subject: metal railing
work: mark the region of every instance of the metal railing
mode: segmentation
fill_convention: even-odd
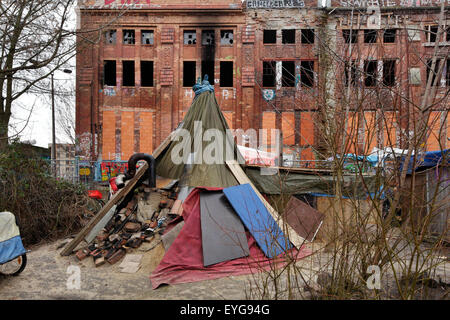
[[[78,156],[71,159],[63,159],[49,160],[51,169],[56,171],[56,178],[73,183],[79,183],[87,185],[92,185],[108,181],[112,178],[126,171],[128,166],[127,161],[94,161],[80,160]]]

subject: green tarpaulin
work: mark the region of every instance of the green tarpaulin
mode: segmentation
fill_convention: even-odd
[[[331,175],[321,175],[305,174],[283,171],[281,170],[277,173],[273,175],[262,175],[260,169],[256,168],[246,168],[245,172],[250,179],[261,192],[267,194],[312,194],[335,195],[334,184],[334,177]],[[373,193],[378,190],[375,176],[364,176],[364,179],[353,175],[345,175],[343,179],[343,196],[348,197],[363,198],[367,197],[368,193]]]
[[[239,184],[225,163],[227,159],[236,159],[242,162],[242,157],[233,141],[231,134],[225,132],[229,128],[212,91],[205,91],[196,96],[183,121],[182,130],[178,131],[175,137],[166,149],[156,160],[156,171],[159,176],[175,179],[181,179],[184,184],[193,187],[215,187],[226,188]],[[186,166],[188,162],[192,163]]]

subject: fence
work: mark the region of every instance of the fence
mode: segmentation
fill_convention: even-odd
[[[72,159],[61,159],[51,160],[52,167],[56,172],[56,177],[73,183],[80,183],[88,185],[92,185],[101,182],[106,182],[113,177],[126,172],[128,165],[127,161],[92,161],[80,160],[78,156]]]

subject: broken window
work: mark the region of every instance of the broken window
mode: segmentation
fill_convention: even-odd
[[[208,75],[208,80],[210,84],[214,86],[214,61],[206,60],[208,61],[202,61],[202,79],[204,79],[205,75]]]
[[[431,85],[436,85],[438,86],[440,81],[439,80],[438,78],[437,82],[436,80],[437,74],[439,71],[439,69],[440,59],[436,59],[435,67],[434,68],[434,72],[432,72],[432,59],[428,59],[430,60],[427,60],[427,82],[430,76],[430,73],[432,73],[432,81]],[[435,80],[436,82],[435,84]]]
[[[275,44],[276,42],[276,30],[263,30],[263,43],[266,44]]]
[[[135,44],[135,30],[123,30],[123,44]]]
[[[107,30],[105,33],[105,43],[108,44],[116,44],[117,34],[116,30]]]
[[[345,43],[357,43],[357,40],[358,30],[343,29],[342,32]]]
[[[220,87],[233,87],[233,62],[231,61],[221,61],[220,64]]]
[[[427,40],[427,42],[436,42],[438,30],[438,26],[426,26]]]
[[[293,61],[282,61],[282,86],[285,87],[294,87],[295,85],[295,62]]]
[[[263,87],[273,87],[275,86],[276,76],[276,62],[274,61],[263,61]]]
[[[144,87],[153,87],[154,71],[154,66],[153,61],[141,61],[141,86]]]
[[[221,30],[221,45],[233,45],[234,41],[234,37],[233,30]]]
[[[395,43],[396,35],[396,29],[388,29],[384,30],[383,38],[383,42],[386,43]]]
[[[285,44],[295,44],[295,29],[283,29],[282,32],[282,43]]]
[[[376,85],[377,75],[377,60],[368,60],[366,61],[365,62],[364,69],[365,75],[365,79],[364,83],[366,87],[372,87]]]
[[[386,86],[394,86],[395,84],[395,69],[396,61],[394,60],[384,60],[383,63],[383,85]]]
[[[301,32],[301,43],[304,44],[310,44],[314,43],[314,39],[315,37],[314,33],[314,29],[302,29]]]
[[[135,62],[133,61],[123,61],[123,71],[122,69],[123,77],[123,86],[135,86]]]
[[[314,61],[301,61],[300,79],[301,83],[302,86],[311,87],[315,86],[314,85]]]
[[[195,45],[196,43],[196,39],[197,33],[196,35],[196,30],[185,30],[184,33],[184,45]]]
[[[104,63],[104,79],[103,84],[107,86],[116,86],[116,61],[110,60],[105,60]]]
[[[357,68],[357,62],[356,60],[352,60],[351,62],[350,71],[350,80],[349,77],[349,65],[348,61],[345,65],[344,77],[344,83],[346,87],[349,85],[349,79],[352,86],[354,86],[357,82],[357,75],[358,77]]]
[[[195,85],[196,79],[196,62],[194,61],[184,61],[183,64],[183,87],[191,87]]]
[[[141,40],[143,45],[153,45],[154,43],[154,34],[153,30],[142,30],[141,33]]]
[[[214,30],[203,30],[202,33],[202,45],[211,46],[213,46],[215,42],[215,34]]]
[[[376,43],[377,41],[377,30],[367,29],[365,30],[364,31],[364,43]]]

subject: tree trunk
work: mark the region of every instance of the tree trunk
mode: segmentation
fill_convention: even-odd
[[[8,127],[11,114],[2,112],[0,114],[0,153],[8,144]]]

